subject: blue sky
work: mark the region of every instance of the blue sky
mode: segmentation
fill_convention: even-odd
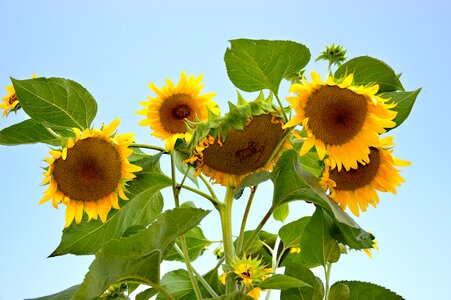
[[[378,209],[370,209],[357,220],[361,226],[375,234],[381,248],[370,261],[363,253],[352,252],[332,268],[332,281],[346,279],[368,281],[388,287],[409,299],[445,299],[449,293],[446,285],[451,265],[448,258],[450,221],[449,212],[451,208],[447,188],[451,178],[444,163],[450,140],[448,125],[451,110],[448,73],[451,69],[449,56],[451,29],[449,1],[322,1],[314,4],[309,1],[101,1],[12,1],[0,0],[0,35],[3,41],[0,50],[0,87],[5,95],[4,86],[9,85],[9,76],[26,79],[36,72],[39,76],[71,78],[85,86],[100,104],[95,122],[96,127],[121,117],[120,132],[135,132],[138,143],[164,144],[149,136],[149,129],[137,125],[141,117],[133,113],[141,108],[138,103],[152,93],[146,86],[151,81],[161,86],[167,76],[177,82],[181,70],[194,74],[204,74],[205,91],[217,92],[216,100],[225,112],[227,101],[236,101],[235,89],[228,79],[223,59],[228,40],[238,38],[271,39],[286,39],[306,44],[315,58],[327,43],[343,44],[349,57],[368,55],[384,60],[398,73],[402,72],[402,82],[407,90],[423,89],[408,120],[393,132],[397,145],[394,155],[413,162],[402,173],[407,182],[400,188],[397,195],[382,195]],[[46,259],[58,244],[64,224],[64,208],[55,211],[50,204],[37,205],[44,189],[41,185],[43,160],[49,149],[44,144],[14,147],[0,146],[0,217],[1,299],[21,299],[51,294],[81,282],[93,257],[68,256]],[[0,129],[25,119],[23,112],[0,120]],[[305,205],[292,205],[291,219],[310,210]],[[217,226],[218,216],[213,213],[203,222],[209,227]],[[308,67],[324,74],[326,65],[310,63]],[[264,208],[266,192],[262,188],[258,196]],[[265,229],[275,231],[280,225],[272,221]],[[215,230],[206,231],[207,238],[218,239]],[[249,226],[255,226],[259,220],[250,220]],[[280,96],[286,96],[286,89],[281,89]],[[237,202],[237,210],[245,204]],[[235,233],[239,224],[236,218]]]

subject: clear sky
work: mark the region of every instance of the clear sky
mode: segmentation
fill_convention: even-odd
[[[447,0],[416,1],[265,1],[104,1],[50,1],[0,0],[0,78],[1,96],[6,95],[4,87],[10,84],[9,76],[25,80],[35,73],[39,76],[71,78],[85,86],[99,102],[99,110],[94,123],[97,127],[118,117],[122,119],[119,132],[135,132],[138,142],[164,145],[149,136],[149,129],[137,125],[141,117],[133,113],[141,108],[138,103],[151,93],[146,84],[152,81],[161,86],[167,76],[177,82],[181,70],[194,74],[204,73],[205,91],[217,92],[216,100],[224,111],[228,100],[235,101],[235,91],[226,74],[223,56],[230,39],[241,38],[293,40],[307,45],[315,58],[327,43],[343,44],[349,57],[370,55],[386,62],[402,75],[402,82],[407,90],[423,89],[408,120],[393,132],[397,146],[394,154],[413,163],[401,173],[407,181],[399,190],[397,195],[383,195],[377,209],[371,208],[357,220],[360,225],[375,234],[380,247],[371,260],[362,253],[352,252],[332,268],[332,282],[343,279],[369,281],[389,288],[409,299],[450,299],[448,282],[451,265],[449,258],[451,221],[449,215],[451,207],[448,189],[451,177],[444,165],[450,143],[449,122],[451,100],[447,92],[451,67],[449,56],[451,31],[450,4]],[[13,147],[0,146],[0,259],[1,300],[30,298],[51,294],[81,282],[93,257],[70,257],[46,258],[58,245],[64,224],[64,208],[56,210],[49,204],[37,205],[45,188],[41,187],[43,160],[49,149],[45,144]],[[25,119],[23,112],[0,120],[0,129]],[[264,197],[272,189],[269,185],[258,194],[263,212],[271,200]],[[309,211],[307,205],[292,205],[291,218]],[[204,220],[205,227],[215,228],[219,222],[216,212]],[[310,63],[308,67],[324,73],[326,65]],[[210,228],[205,234],[212,240],[220,237]],[[264,229],[275,232],[279,225],[273,221]],[[259,220],[250,220],[249,226],[255,226]],[[286,90],[281,89],[280,96],[286,96]],[[237,210],[244,205],[242,201],[236,205]],[[256,207],[253,215],[261,214]],[[238,221],[233,230],[238,231]]]

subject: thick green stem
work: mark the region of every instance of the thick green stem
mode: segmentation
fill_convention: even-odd
[[[236,252],[237,252],[238,256],[241,256],[241,252],[243,244],[244,238],[244,234],[247,220],[250,210],[253,201],[258,185],[251,188],[251,192],[244,212],[242,221],[239,235],[238,240]]]
[[[219,202],[218,198],[215,193],[214,190],[211,185],[208,181],[203,175],[199,175],[199,176],[203,182],[206,186],[210,193],[213,199],[214,199],[218,202]]]
[[[196,279],[193,272],[189,257],[188,250],[184,234],[179,237],[181,243],[183,256],[187,269],[187,271],[197,299],[203,299]],[[180,189],[176,182],[176,171],[174,151],[170,151],[171,159],[171,166],[172,184],[175,207],[179,207],[180,203],[179,199]]]
[[[325,286],[326,284],[325,291],[325,300],[329,300],[330,286],[330,275],[332,264],[333,263],[326,262],[326,266],[324,267],[325,273]]]
[[[218,208],[221,220],[224,249],[226,264],[230,266],[232,261],[235,257],[235,252],[233,244],[232,227],[232,204],[233,204],[235,188],[233,187],[227,187],[224,203],[221,204]],[[226,293],[229,293],[235,291],[235,281],[232,276],[228,276],[226,283]]]
[[[284,117],[284,122],[287,122],[288,120],[288,118],[286,114],[282,103],[278,95],[279,94],[275,94],[275,96],[277,100],[281,110]]]

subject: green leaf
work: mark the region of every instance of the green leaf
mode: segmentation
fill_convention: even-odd
[[[285,290],[291,288],[297,288],[308,287],[312,288],[313,287],[309,284],[303,281],[293,277],[285,275],[279,274],[275,274],[263,281],[259,286],[262,289],[272,289]]]
[[[179,269],[166,273],[163,277],[160,284],[169,291],[170,294],[177,300],[181,300],[196,299],[195,295],[187,270]],[[156,299],[161,300],[167,299],[159,293]]]
[[[120,238],[128,228],[134,225],[148,226],[161,212],[163,207],[163,200],[159,190],[171,185],[173,181],[160,171],[158,164],[159,155],[139,162],[145,169],[141,172],[137,174],[137,178],[130,182],[126,195],[131,200],[125,201],[121,201],[121,209],[111,211],[105,224],[98,220],[92,220],[88,223],[86,214],[83,221],[79,224],[73,223],[68,227],[64,229],[60,244],[57,248],[50,256],[52,257],[72,253],[70,254],[83,255],[94,254],[102,245],[110,240]]]
[[[191,208],[177,208],[163,213],[149,227],[129,237],[112,240],[104,245],[96,254],[96,258],[91,265],[87,274],[74,299],[94,299],[107,289],[110,284],[123,282],[131,282],[149,285],[154,287],[159,286],[160,280],[160,264],[164,256],[173,245],[178,237],[197,225],[210,212],[201,209]]]
[[[322,163],[321,162],[318,158],[318,154],[315,152],[311,151],[302,156],[299,157],[299,162],[303,170],[304,170],[310,173],[314,176],[318,178],[321,176],[323,169]]]
[[[289,264],[285,269],[285,275],[293,277],[298,279],[309,284],[312,287],[290,288],[292,289],[283,290],[281,293],[281,299],[284,300],[302,299],[303,300],[323,300],[324,294],[324,287],[321,280],[314,275],[309,269],[301,265],[293,264]]]
[[[47,296],[37,298],[29,299],[25,299],[28,300],[63,300],[72,299],[73,296],[76,292],[80,286],[81,285],[75,285],[63,291]]]
[[[336,298],[334,299],[347,300],[376,300],[380,299],[389,300],[403,300],[404,298],[391,291],[390,290],[372,283],[363,282],[357,281],[339,281],[334,284],[331,288],[330,293],[331,297],[344,292],[342,291],[346,289],[342,286],[345,285],[349,288],[349,298]]]
[[[201,228],[199,227],[194,227],[189,231],[185,234],[185,238],[187,245],[189,256],[190,261],[193,261],[203,254],[206,249],[212,242],[206,238]],[[170,249],[168,253],[164,258],[165,260],[172,261],[174,260],[184,262],[184,259],[180,257],[180,256],[174,249]],[[181,249],[181,244],[179,240],[178,239],[177,243]]]
[[[233,84],[241,90],[249,92],[259,91],[263,89],[268,89],[277,94],[282,79],[298,72],[305,67],[310,59],[310,53],[308,48],[301,44],[290,41],[277,41],[261,40],[237,39],[230,41],[232,47],[227,49],[224,58],[226,65],[228,75]]]
[[[222,284],[219,279],[218,272],[219,264],[218,266],[211,270],[203,276],[205,280],[215,292],[219,295],[224,294],[225,292],[225,285]],[[199,285],[204,294],[204,288],[203,286],[200,282]],[[205,294],[209,297],[207,292],[205,290]]]
[[[279,231],[279,235],[283,243],[284,249],[288,249],[294,247],[300,247],[300,240],[307,224],[311,218],[307,216],[300,219],[292,222],[281,227]]]
[[[0,131],[0,145],[10,145],[29,144],[43,142],[52,145],[60,145],[61,143],[60,139],[54,136],[43,126],[32,119],[28,119],[20,123],[12,125]]]
[[[288,203],[286,203],[281,205],[276,208],[273,214],[273,218],[278,221],[283,222],[285,221],[289,214],[289,207]]]
[[[21,106],[28,115],[38,123],[49,124],[53,126],[85,129],[89,127],[97,112],[97,104],[93,97],[86,89],[76,82],[68,79],[56,78],[40,78],[24,80],[18,80],[11,78],[15,90]]]
[[[421,88],[411,92],[389,92],[379,95],[384,98],[391,98],[393,103],[394,101],[398,105],[391,110],[399,112],[393,121],[396,123],[396,126],[387,130],[388,131],[393,129],[397,127],[403,123],[408,117],[415,102],[417,97],[421,90]]]
[[[348,300],[350,295],[350,290],[348,286],[346,284],[337,282],[339,283],[334,284],[334,285],[330,291],[330,295],[329,296],[330,300]]]
[[[153,288],[149,288],[145,290],[136,295],[135,300],[148,300],[154,296],[157,295],[158,291],[155,289]]]
[[[325,266],[328,261],[332,263],[338,261],[340,254],[340,249],[337,242],[331,235],[332,225],[332,220],[321,208],[317,207],[316,211],[310,219],[303,232],[300,242],[301,253],[292,259],[309,268],[318,266],[319,265]]]
[[[392,68],[381,60],[367,56],[362,56],[351,59],[338,68],[334,76],[338,78],[344,77],[352,73],[354,74],[354,83],[358,85],[379,84],[379,93],[396,91],[400,90],[403,91],[404,89],[398,77]]]
[[[274,183],[273,200],[273,205],[277,207],[282,204],[297,200],[301,200],[313,203],[323,208],[332,218],[335,224],[333,234],[334,238],[354,249],[361,249],[370,248],[372,244],[373,236],[364,230],[346,213],[333,201],[328,198],[319,184],[318,179],[309,173],[305,172],[300,165],[297,152],[293,150],[286,150],[279,159],[272,173],[272,179]]]
[[[235,292],[223,295],[218,298],[214,298],[217,300],[253,300],[253,298],[242,293],[237,291],[238,292]],[[213,298],[209,298],[205,300],[213,300]]]

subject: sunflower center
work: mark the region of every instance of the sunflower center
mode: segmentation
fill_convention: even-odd
[[[335,86],[331,86],[325,85],[318,90],[312,93],[309,98],[305,110],[305,116],[309,118],[308,125],[316,137],[321,140],[326,144],[331,145],[341,145],[346,143],[353,139],[361,130],[365,121],[368,112],[367,103],[365,96],[356,93],[348,89]]]
[[[272,121],[273,116],[270,114],[254,116],[250,123],[241,130],[229,129],[227,137],[222,146],[216,142],[203,151],[203,162],[209,167],[217,171],[229,174],[238,175],[243,175],[254,171],[264,166],[283,135],[284,131],[279,123],[275,124]]]
[[[379,169],[380,163],[380,154],[378,149],[370,146],[370,152],[369,156],[370,162],[365,165],[359,163],[357,169],[351,169],[347,171],[343,169],[341,171],[337,171],[337,169],[330,170],[330,178],[335,181],[337,190],[342,190],[349,191],[356,190],[365,186],[371,183],[376,176]]]
[[[174,133],[184,133],[187,131],[187,127],[185,123],[185,119],[195,121],[196,109],[195,100],[191,96],[184,94],[175,94],[164,100],[164,102],[162,103],[159,111],[160,121],[163,127],[167,132]]]
[[[53,177],[57,183],[59,190],[71,199],[85,202],[96,201],[105,197],[114,192],[120,182],[122,165],[120,156],[116,148],[108,142],[100,138],[88,138],[79,141],[71,148],[67,150],[67,154],[66,161],[59,157],[54,163]]]
[[[9,98],[9,105],[11,105],[18,99],[16,93],[12,94]]]
[[[180,120],[182,120],[189,116],[191,112],[191,107],[185,104],[182,104],[178,106],[174,108],[173,108],[172,112],[174,117]]]

